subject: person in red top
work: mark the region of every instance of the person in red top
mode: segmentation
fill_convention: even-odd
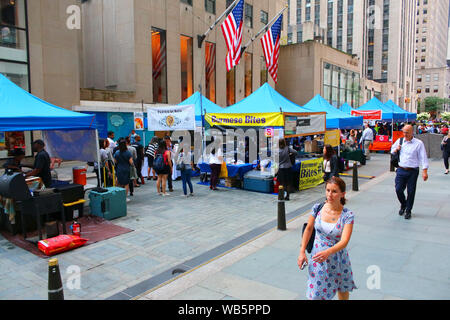
[[[443,125],[443,127],[441,129],[441,134],[445,135],[444,136],[448,134],[449,130],[447,125]]]
[[[166,188],[167,180],[170,173],[171,175],[172,169],[171,153],[168,149],[167,151],[167,146],[165,141],[161,141],[159,145],[159,147],[156,153],[155,158],[159,156],[157,155],[163,155],[164,166],[165,167],[161,170],[155,168],[155,170],[158,176],[157,181],[157,191],[159,195],[167,196],[170,194],[166,193]]]

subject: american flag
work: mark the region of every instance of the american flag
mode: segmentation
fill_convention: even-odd
[[[226,62],[227,72],[229,72],[234,66],[238,65],[240,60],[241,54],[241,50],[243,34],[243,27],[244,23],[243,19],[244,5],[244,0],[241,0],[227,17],[223,23],[221,27],[224,35],[226,44],[228,49],[228,53],[226,58]]]
[[[161,43],[160,41],[159,49],[157,49],[157,52],[153,62],[153,79],[157,80],[160,75],[161,75],[162,71],[166,64],[166,42],[164,41]]]
[[[206,64],[206,83],[208,84],[212,76],[215,71],[216,53],[216,45],[212,43],[207,43],[206,50],[206,58],[205,56]]]
[[[274,80],[277,84],[278,77],[277,72],[278,74],[278,63],[279,59],[280,51],[281,28],[283,19],[283,15],[278,19],[275,23],[266,33],[261,40],[264,53],[266,61],[267,68],[271,76]]]

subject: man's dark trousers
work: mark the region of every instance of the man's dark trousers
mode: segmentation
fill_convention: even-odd
[[[401,204],[401,208],[410,213],[412,210],[414,203],[417,183],[419,175],[419,169],[406,170],[398,167],[395,182],[395,186],[398,199]],[[407,197],[406,199],[404,192],[407,188]]]

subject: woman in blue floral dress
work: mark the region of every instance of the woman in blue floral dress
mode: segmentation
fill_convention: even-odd
[[[357,288],[353,280],[353,274],[348,253],[346,249],[352,235],[354,220],[354,213],[343,207],[346,204],[345,195],[346,186],[344,181],[338,177],[334,177],[326,183],[326,192],[327,200],[322,209],[318,210],[321,205],[317,204],[314,207],[303,236],[302,244],[298,260],[298,264],[300,268],[306,263],[309,265],[309,277],[307,285],[307,298],[311,300],[330,300],[334,298],[337,292],[339,300],[348,300],[350,292]],[[309,264],[305,252],[306,248],[313,231],[314,227],[316,232],[313,249],[311,253],[312,260]]]

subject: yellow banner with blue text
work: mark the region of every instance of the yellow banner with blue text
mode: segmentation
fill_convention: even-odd
[[[341,135],[340,137],[340,131],[339,129],[337,130],[327,131],[325,135],[325,139],[324,141],[325,145],[329,144],[330,145],[333,147],[338,147],[340,144]]]
[[[300,171],[299,188],[300,191],[312,188],[318,186],[324,182],[323,177],[323,164],[324,158],[318,158],[320,159],[315,159],[302,162]]]
[[[284,118],[282,113],[271,113],[249,114],[219,114],[207,113],[205,116],[205,120],[209,123],[211,127],[216,126],[246,127],[284,127]]]

